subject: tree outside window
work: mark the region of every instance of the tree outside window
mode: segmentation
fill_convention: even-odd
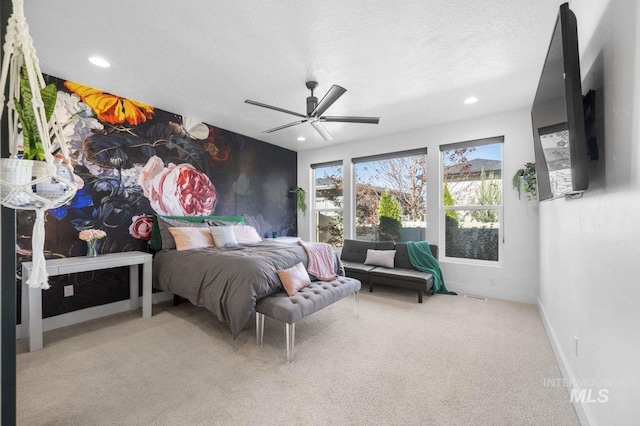
[[[355,221],[356,239],[370,241],[392,240],[397,241],[420,241],[426,238],[426,148],[377,156],[353,159],[355,174]]]

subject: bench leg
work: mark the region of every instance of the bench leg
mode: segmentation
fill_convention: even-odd
[[[418,303],[423,303],[423,297],[424,291],[418,290]]]
[[[356,317],[359,316],[359,291],[356,291],[354,294],[354,298],[355,302],[354,311]]]
[[[258,312],[256,312],[256,342],[257,346],[261,347],[263,345],[264,323],[264,314],[262,314]]]
[[[287,363],[291,363],[293,359],[294,354],[295,334],[295,323],[286,323],[286,334],[287,356]]]

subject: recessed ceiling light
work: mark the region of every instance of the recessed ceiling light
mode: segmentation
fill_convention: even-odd
[[[93,56],[89,58],[89,61],[93,64],[97,66],[105,68],[110,67],[110,63],[103,58],[95,56]]]
[[[464,100],[464,104],[472,104],[477,102],[479,98],[471,96],[473,97],[469,97]]]
[[[296,139],[299,141],[305,141],[306,139],[307,138],[301,136]]]

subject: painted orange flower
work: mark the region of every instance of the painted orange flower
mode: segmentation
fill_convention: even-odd
[[[83,102],[89,106],[95,112],[98,119],[111,124],[120,124],[126,122],[132,126],[136,126],[144,122],[148,119],[152,119],[154,114],[154,108],[146,104],[103,92],[99,90],[70,81],[65,81],[64,86],[79,96]]]

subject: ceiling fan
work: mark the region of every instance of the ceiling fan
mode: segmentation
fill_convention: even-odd
[[[342,87],[334,84],[325,95],[319,103],[318,98],[314,96],[314,90],[318,84],[316,81],[307,81],[306,86],[311,92],[311,96],[307,97],[306,102],[307,110],[305,115],[281,108],[250,100],[245,100],[246,103],[278,111],[293,115],[303,119],[264,131],[263,133],[270,133],[300,124],[309,122],[325,141],[329,141],[334,139],[321,122],[337,122],[354,123],[379,124],[380,117],[333,116],[323,116],[322,114],[339,98],[347,91]]]

